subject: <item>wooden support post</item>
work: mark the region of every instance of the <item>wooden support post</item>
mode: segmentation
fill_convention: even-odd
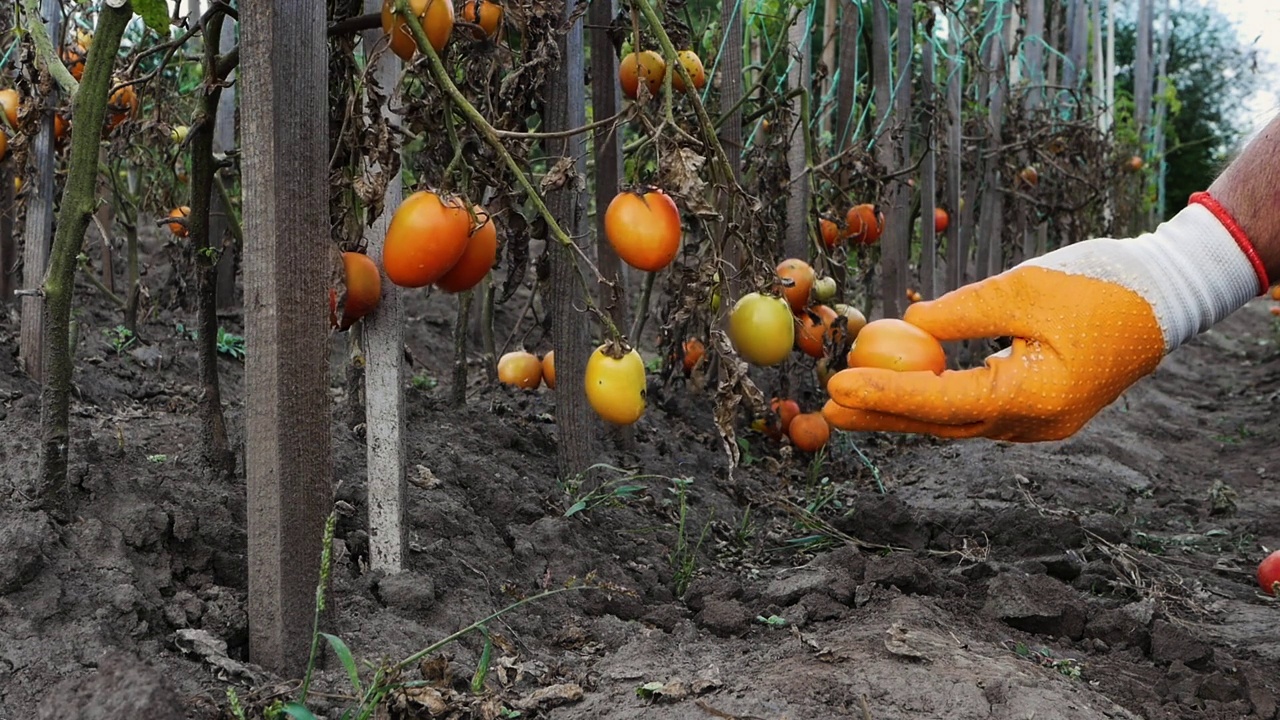
[[[251,661],[278,673],[299,674],[308,659],[324,522],[333,504],[330,420],[328,316],[327,295],[331,272],[326,145],[314,139],[326,137],[327,54],[325,5],[307,0],[245,0],[241,2],[245,211],[246,405],[249,646]]]
[[[786,206],[786,228],[782,250],[785,256],[806,259],[809,255],[808,216],[809,200],[806,149],[806,143],[811,129],[804,124],[805,119],[801,111],[803,98],[798,96],[793,99],[794,121],[787,129],[788,196]],[[792,46],[788,55],[793,55],[788,82],[789,90],[807,92],[812,91],[808,19],[815,11],[815,6],[810,3],[807,12],[799,13],[794,24],[789,31],[788,43]],[[775,262],[784,258],[772,258]],[[811,110],[816,106],[810,102]]]
[[[215,185],[211,202],[210,241],[216,247],[222,248],[217,265],[217,293],[216,304],[219,309],[229,309],[236,305],[236,258],[243,252],[234,236],[228,233],[229,217],[234,210],[226,205],[219,191]],[[228,86],[222,89],[217,110],[213,149],[215,157],[232,152],[236,146],[235,124],[237,85],[234,81],[236,73],[233,69],[226,79]],[[229,16],[223,22],[220,37],[220,49],[223,54],[229,53],[236,44],[236,20]],[[226,177],[221,170],[216,175],[226,183]]]
[[[11,269],[16,266],[16,247],[15,236],[17,208],[14,186],[13,162],[0,162],[0,306],[6,305],[13,300],[14,280]]]
[[[626,276],[619,258],[606,239],[604,231],[604,214],[609,204],[619,191],[622,163],[622,153],[619,138],[621,127],[602,126],[593,131],[595,166],[595,213],[597,265],[602,277],[598,290],[599,303],[619,328],[628,327],[628,298]],[[590,0],[589,21],[595,27],[591,34],[592,81],[591,90],[593,117],[601,118],[614,116],[620,107],[617,77],[617,61],[607,29],[615,14],[615,0]]]

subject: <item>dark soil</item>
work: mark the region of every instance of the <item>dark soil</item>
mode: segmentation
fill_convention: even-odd
[[[390,717],[471,717],[576,718],[873,718],[1071,718],[1275,718],[1280,678],[1275,601],[1259,593],[1252,571],[1268,549],[1280,546],[1280,497],[1270,479],[1280,468],[1276,407],[1280,369],[1268,308],[1258,300],[1175,354],[1075,437],[1064,442],[1033,445],[841,434],[819,462],[750,434],[745,464],[731,479],[711,417],[712,396],[682,380],[652,390],[653,403],[634,433],[635,450],[610,457],[613,465],[648,473],[637,496],[563,517],[581,490],[556,482],[552,391],[520,392],[496,386],[474,365],[465,408],[447,404],[453,300],[414,294],[409,305],[413,384],[408,384],[411,572],[390,578],[367,572],[362,436],[346,411],[345,335],[333,338],[337,496],[342,502],[325,630],[344,638],[358,659],[374,662],[402,658],[525,595],[591,574],[617,589],[573,591],[524,606],[491,625],[496,641],[485,693],[467,691],[484,641],[471,634],[408,674],[437,682],[398,700]],[[185,315],[164,313],[144,327],[146,349],[117,354],[102,334],[119,318],[83,287],[71,454],[76,518],[63,528],[28,507],[35,474],[39,388],[16,368],[17,315],[9,310],[0,330],[0,438],[0,718],[228,718],[227,687],[234,687],[251,715],[297,685],[247,663],[244,473],[229,483],[210,482],[199,464],[194,345],[173,331]],[[318,717],[338,717],[348,686],[341,666],[327,652],[312,702]],[[234,443],[243,446],[243,365],[225,358],[222,374]],[[684,539],[698,550],[692,563],[680,564],[676,479],[689,479]],[[497,336],[508,336],[521,298],[504,306]],[[859,452],[878,468],[883,491]]]

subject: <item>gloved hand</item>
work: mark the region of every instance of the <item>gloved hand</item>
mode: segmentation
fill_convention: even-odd
[[[911,304],[903,318],[944,342],[1012,335],[1012,347],[987,358],[983,367],[937,374],[860,368],[840,371],[830,379],[824,415],[833,426],[848,430],[923,433],[946,437],[981,437],[1026,442],[1062,439],[1073,434],[1136,381],[1156,369],[1163,356],[1233,312],[1269,286],[1264,266],[1243,232],[1211,196],[1197,192],[1189,206],[1154,231],[1132,239],[1094,239],[1070,245],[930,301]]]

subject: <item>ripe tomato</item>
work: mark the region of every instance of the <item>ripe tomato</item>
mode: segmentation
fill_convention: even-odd
[[[1269,554],[1259,565],[1257,571],[1257,579],[1264,592],[1274,596],[1280,594],[1280,549]]]
[[[622,260],[633,267],[650,272],[656,272],[668,266],[675,258],[679,250],[682,231],[679,211],[673,200],[660,189],[652,189],[642,194],[630,191],[622,191],[611,201],[605,213],[605,234],[610,244]]]
[[[884,318],[869,323],[861,329],[847,358],[850,368],[881,368],[899,371],[929,371],[940,375],[946,368],[946,357],[941,344],[925,331],[900,319]]]
[[[612,357],[609,353],[609,344],[605,343],[595,350],[588,360],[584,377],[584,388],[590,405],[603,420],[618,425],[629,425],[637,421],[645,410],[647,389],[644,363],[637,350],[631,349],[619,358]]]
[[[55,114],[54,117],[53,126],[55,142],[61,143],[66,135],[69,125],[69,123],[65,120],[61,114]]]
[[[486,0],[465,0],[462,9],[462,19],[467,22],[479,25],[486,36],[492,39],[496,37],[501,26],[504,11],[502,6],[497,3]]]
[[[920,302],[923,298],[921,294],[916,290],[909,288],[906,292],[906,298],[912,303]]]
[[[683,360],[682,362],[685,375],[689,375],[705,355],[705,346],[702,341],[696,338],[689,338],[683,344]]]
[[[555,352],[552,350],[546,353],[541,360],[543,381],[547,387],[554,390],[556,385]]]
[[[788,433],[792,443],[797,449],[807,452],[816,452],[826,445],[830,437],[830,426],[821,412],[800,413],[791,421]]]
[[[823,244],[828,250],[832,250],[839,245],[842,238],[837,224],[832,220],[822,217],[819,221],[819,225]]]
[[[87,49],[81,45],[74,48],[65,48],[61,54],[61,58],[72,76],[78,81],[82,80],[87,53]]]
[[[845,330],[850,338],[856,338],[862,329],[867,324],[867,320],[861,311],[854,307],[846,304],[837,304],[833,309],[846,320]]]
[[[694,84],[695,89],[700,90],[705,87],[706,81],[705,70],[702,62],[698,55],[691,50],[682,50],[677,53],[677,58]],[[684,92],[686,88],[681,74],[677,71],[672,78],[673,91]]]
[[[795,258],[790,258],[785,260],[777,266],[776,273],[780,281],[778,286],[793,311],[798,312],[804,309],[809,303],[810,294],[817,275],[812,267],[805,261]]]
[[[738,353],[748,362],[758,366],[773,366],[785,360],[792,350],[794,342],[795,324],[789,305],[784,299],[755,292],[745,295],[737,301],[729,316],[728,336]]]
[[[1271,288],[1270,293],[1271,299],[1275,300],[1280,301],[1280,285],[1276,285]]]
[[[619,82],[624,94],[633,99],[638,98],[639,81],[643,78],[647,86],[650,97],[656,96],[662,85],[666,70],[665,60],[656,51],[647,50],[638,53],[633,52],[622,59],[619,66]]]
[[[358,320],[372,311],[379,305],[381,298],[381,275],[374,261],[368,256],[362,253],[348,251],[342,254],[344,275],[344,290],[341,300],[341,316],[338,316],[338,303],[336,297],[331,307],[331,323],[341,331],[347,330]]]
[[[383,264],[389,279],[398,286],[414,288],[429,285],[437,281],[452,269],[467,251],[471,218],[456,197],[445,201],[432,191],[418,191],[405,198],[393,216],[385,237],[383,252]]]
[[[792,422],[801,412],[798,402],[792,399],[787,399],[773,398],[770,405],[771,411],[777,415],[778,421],[778,429],[784,433],[788,432]]]
[[[477,220],[483,223],[477,228],[473,228],[462,256],[452,268],[436,281],[436,286],[448,293],[458,293],[472,288],[480,282],[495,264],[497,255],[497,231],[493,220],[483,208],[474,205],[473,211]]]
[[[10,88],[0,90],[0,109],[2,109],[11,127],[17,129],[20,104],[20,97],[17,90]]]
[[[516,350],[505,354],[498,360],[497,369],[500,382],[523,389],[536,389],[542,381],[543,373],[542,361],[535,355],[523,350]]]
[[[8,144],[8,140],[6,131],[0,128],[0,161],[3,161],[7,154]],[[19,178],[15,177],[15,183],[19,182]],[[15,185],[15,193],[19,188],[19,186]]]
[[[1019,178],[1029,187],[1035,187],[1038,183],[1038,171],[1032,166],[1028,165],[1019,172]]]
[[[949,226],[949,214],[944,208],[935,208],[934,213],[934,224],[935,232],[940,234],[945,232]]]
[[[167,225],[172,234],[178,237],[187,237],[189,234],[189,230],[184,224],[171,222]],[[180,217],[185,218],[189,217],[190,209],[188,206],[181,206],[170,211],[168,217],[173,218]]]
[[[846,236],[855,242],[870,245],[878,241],[882,233],[884,225],[884,216],[874,204],[866,203],[851,207],[846,216]]]
[[[824,342],[837,343],[836,328],[832,325],[838,318],[837,313],[830,307],[823,305],[816,305],[800,312],[796,317],[797,328],[795,341],[800,350],[811,357],[820,358],[825,354]]]
[[[133,86],[125,86],[115,91],[108,100],[108,131],[114,130],[118,126],[135,115],[139,106],[139,101]]]
[[[1145,167],[1145,163],[1142,157],[1135,155],[1129,159],[1129,169],[1136,172],[1141,170]]]
[[[441,52],[450,38],[455,19],[452,0],[410,0],[409,8],[418,17],[428,40],[437,53]],[[381,10],[381,24],[384,33],[390,36],[390,49],[405,62],[411,61],[418,51],[417,43],[405,19],[394,12],[394,0],[384,0]]]

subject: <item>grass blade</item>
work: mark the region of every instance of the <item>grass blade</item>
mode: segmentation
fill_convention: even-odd
[[[358,697],[364,693],[360,681],[358,667],[351,652],[344,642],[337,636],[326,633],[320,633],[328,642],[346,670]]]

